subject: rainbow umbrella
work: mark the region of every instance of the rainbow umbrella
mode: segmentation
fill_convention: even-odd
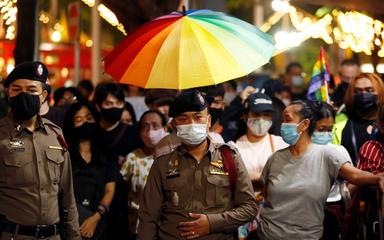
[[[222,13],[209,10],[193,10],[185,12],[175,12],[158,18],[142,26],[136,31],[126,37],[105,59],[105,71],[120,82],[146,88],[186,89],[216,84],[247,75],[268,62],[275,49],[273,41],[271,36],[261,31],[254,26],[241,20]]]

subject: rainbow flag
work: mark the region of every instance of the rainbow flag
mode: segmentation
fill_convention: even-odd
[[[313,68],[313,72],[311,77],[311,81],[308,90],[307,95],[307,99],[310,100],[315,100],[325,102],[330,102],[330,99],[328,93],[328,83],[330,80],[330,70],[329,65],[327,61],[325,51],[323,47],[321,47],[320,55],[319,56]]]

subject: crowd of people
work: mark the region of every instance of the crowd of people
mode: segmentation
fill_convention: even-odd
[[[371,185],[384,191],[384,178],[381,174],[384,170],[384,82],[378,75],[371,73],[360,73],[358,64],[352,60],[344,60],[340,67],[338,83],[333,77],[329,85],[329,103],[307,100],[307,84],[304,79],[302,66],[298,63],[290,63],[281,79],[257,80],[234,80],[216,85],[181,91],[165,89],[146,89],[110,82],[99,83],[95,88],[89,80],[83,80],[75,87],[52,89],[48,80],[48,70],[42,62],[28,62],[18,65],[2,83],[3,91],[0,107],[0,190],[0,239],[16,239],[20,236],[43,239],[68,239],[232,239],[362,239],[356,223],[359,200],[364,193],[362,186]],[[375,239],[376,233],[368,230],[368,239]],[[68,238],[62,237],[63,228]]]

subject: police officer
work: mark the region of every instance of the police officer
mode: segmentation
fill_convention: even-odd
[[[2,222],[0,239],[60,239],[60,231],[69,239],[81,239],[79,233],[78,218],[73,191],[71,166],[66,144],[63,138],[60,128],[49,121],[40,117],[38,113],[41,105],[47,96],[47,91],[43,88],[47,79],[48,71],[45,65],[40,62],[25,62],[15,67],[4,82],[10,106],[10,111],[7,116],[0,120],[0,214],[4,215],[6,220]],[[67,213],[66,220],[67,224],[59,224],[59,201]]]
[[[235,147],[231,144],[214,143],[207,137],[212,118],[208,113],[206,100],[202,96],[200,92],[194,90],[180,94],[172,103],[169,110],[170,117],[173,117],[172,123],[182,144],[173,151],[156,159],[150,171],[140,206],[139,213],[140,222],[138,235],[138,239],[191,239],[195,238],[204,239],[233,239],[233,231],[242,224],[252,220],[256,214],[256,204],[250,179],[239,154]]]

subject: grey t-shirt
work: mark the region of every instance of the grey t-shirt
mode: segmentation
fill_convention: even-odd
[[[266,203],[264,207],[261,211],[260,221],[258,231],[259,235],[263,240],[268,239],[275,240],[282,239],[286,240],[291,239],[319,240],[322,236],[323,228],[324,206],[332,184],[337,179],[340,168],[343,164],[348,162],[347,158],[339,153],[335,148],[325,145],[311,144],[303,155],[299,158],[294,158],[291,154],[288,148],[282,149],[271,156],[268,160],[263,170],[261,178],[267,185],[267,190]]]

